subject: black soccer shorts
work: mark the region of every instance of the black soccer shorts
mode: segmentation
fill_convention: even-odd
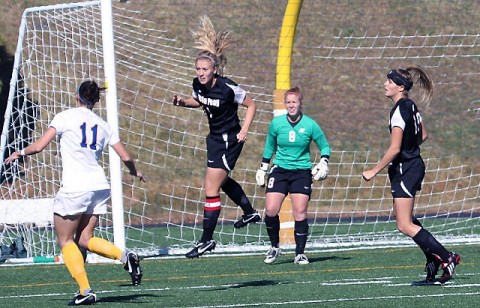
[[[268,178],[266,185],[266,193],[273,192],[277,192],[282,193],[286,195],[289,193],[298,193],[307,195],[310,197],[312,190],[312,177],[310,169],[304,170],[288,170],[274,165],[269,173]]]
[[[414,198],[417,191],[421,190],[421,186],[423,179],[425,175],[425,165],[422,158],[418,157],[405,162],[396,164],[389,166],[388,172],[391,185],[391,191],[393,198]]]
[[[244,145],[244,143],[238,143],[236,134],[239,132],[229,133],[230,134],[225,133],[220,135],[209,134],[206,139],[207,153],[207,167],[214,168],[218,168],[223,169],[229,172],[234,169],[236,163],[240,155]]]

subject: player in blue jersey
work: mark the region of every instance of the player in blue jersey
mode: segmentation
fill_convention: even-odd
[[[234,168],[237,160],[247,139],[248,132],[256,111],[256,105],[246,91],[228,78],[221,75],[226,62],[224,50],[234,42],[228,31],[216,33],[208,17],[204,16],[200,30],[193,34],[199,43],[196,47],[201,50],[195,61],[196,74],[192,86],[192,97],[183,99],[176,95],[173,100],[173,105],[194,108],[201,107],[208,119],[210,131],[206,139],[207,155],[207,168],[204,179],[206,199],[204,207],[203,228],[202,237],[185,256],[189,258],[196,258],[215,248],[216,243],[213,239],[213,235],[221,209],[220,189],[242,209],[244,213],[241,219],[234,223],[234,228],[241,228],[250,223],[254,223],[261,220],[260,214],[254,210],[242,187],[228,175]],[[241,124],[237,111],[240,105],[247,108],[243,124]]]
[[[107,203],[110,197],[110,186],[103,169],[98,162],[105,147],[111,146],[120,157],[129,171],[131,175],[138,177],[141,181],[145,180],[142,173],[136,169],[134,161],[117,134],[110,125],[92,111],[93,107],[100,99],[100,93],[105,88],[99,88],[96,82],[92,80],[87,80],[82,83],[78,89],[76,96],[78,106],[61,112],[55,115],[47,130],[37,141],[23,149],[14,153],[6,160],[6,165],[24,155],[31,155],[41,152],[57,135],[60,140],[60,149],[62,160],[62,183],[53,203],[54,223],[58,243],[61,249],[64,263],[71,275],[77,282],[79,289],[71,303],[73,305],[83,305],[96,303],[96,295],[92,290],[85,270],[84,259],[79,247],[89,250],[105,257],[122,261],[125,269],[130,273],[133,285],[140,284],[142,276],[138,255],[132,251],[123,251],[105,239],[94,236],[94,231],[99,219],[99,215],[107,213]]]
[[[427,259],[426,268],[427,274],[426,283],[436,282],[435,277],[440,266],[443,270],[443,274],[437,281],[443,283],[451,279],[454,273],[455,267],[460,261],[459,255],[444,248],[421,224],[413,215],[413,211],[416,192],[421,189],[421,184],[425,174],[425,165],[420,153],[420,146],[428,137],[425,124],[415,103],[407,95],[414,85],[418,86],[424,91],[423,102],[427,102],[431,99],[433,91],[433,82],[425,70],[419,66],[411,66],[404,69],[399,68],[390,71],[384,84],[385,94],[395,104],[390,112],[389,127],[391,138],[390,145],[383,157],[374,168],[363,172],[363,178],[369,182],[375,175],[388,166],[388,173],[391,184],[391,191],[393,198],[393,205],[398,230],[413,239],[416,244],[421,248]]]
[[[271,159],[275,154],[273,165],[268,176],[266,187],[265,223],[271,246],[266,255],[264,262],[270,264],[274,262],[280,254],[279,240],[280,222],[278,215],[285,197],[290,193],[294,221],[294,236],[296,247],[294,264],[309,264],[308,258],[304,254],[308,233],[307,209],[312,189],[312,180],[324,180],[329,172],[328,166],[330,154],[330,147],[322,130],[315,120],[302,113],[303,97],[300,89],[296,87],[285,92],[284,99],[287,114],[275,117],[270,124],[263,155],[261,166],[256,175],[257,185],[265,186],[265,178]],[[312,168],[310,153],[310,145],[312,141],[316,143],[321,153],[320,162]]]

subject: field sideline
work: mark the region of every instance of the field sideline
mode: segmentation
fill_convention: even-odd
[[[92,287],[97,293],[99,301],[96,306],[121,307],[135,305],[143,307],[254,307],[265,306],[308,307],[321,306],[350,307],[437,307],[441,306],[476,307],[480,299],[480,262],[477,258],[480,245],[462,245],[448,248],[461,254],[463,259],[458,268],[456,278],[443,286],[411,286],[412,282],[423,279],[424,260],[421,251],[416,247],[343,251],[313,252],[308,253],[311,264],[303,266],[293,264],[293,253],[287,252],[273,265],[263,264],[263,255],[222,255],[210,254],[199,259],[159,258],[143,260],[144,279],[140,287],[132,287],[128,275],[119,264],[88,264],[87,269]],[[76,285],[63,265],[44,264],[27,266],[0,266],[0,301],[3,307],[54,307],[67,305],[76,290]]]

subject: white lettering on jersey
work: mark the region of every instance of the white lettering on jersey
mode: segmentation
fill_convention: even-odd
[[[200,95],[199,94],[198,99],[202,104],[210,106],[219,107],[220,103],[220,100],[218,99],[205,98],[204,96]]]

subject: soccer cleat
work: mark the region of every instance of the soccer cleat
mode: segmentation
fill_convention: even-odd
[[[203,255],[205,252],[214,250],[216,246],[216,242],[214,240],[210,240],[206,242],[198,242],[194,245],[193,249],[186,253],[184,257],[191,258],[197,258]]]
[[[281,252],[281,249],[276,247],[271,247],[267,252],[263,263],[270,264],[276,261],[276,260],[279,256]]]
[[[425,266],[426,277],[425,281],[428,282],[433,282],[435,281],[435,277],[438,271],[438,269],[441,264],[441,262],[437,259],[428,261],[427,262]]]
[[[247,224],[251,223],[255,223],[261,221],[261,217],[257,210],[254,213],[246,215],[242,215],[242,218],[235,222],[234,224],[234,228],[242,228],[246,226]]]
[[[294,262],[295,264],[304,265],[309,264],[309,260],[308,259],[304,254],[299,254],[295,256]]]
[[[452,279],[455,272],[455,267],[460,263],[461,259],[460,255],[457,254],[453,252],[450,252],[448,260],[448,262],[442,263],[442,268],[444,272],[442,276],[439,278],[439,282],[443,284]]]
[[[69,306],[84,305],[90,305],[95,304],[96,300],[96,295],[92,290],[85,295],[81,295],[80,292],[76,292],[73,299],[68,304]]]
[[[132,281],[132,285],[135,286],[140,285],[143,274],[143,273],[140,266],[140,259],[138,255],[134,252],[130,251],[127,254],[127,261],[124,266],[124,270],[128,271],[131,276]]]

